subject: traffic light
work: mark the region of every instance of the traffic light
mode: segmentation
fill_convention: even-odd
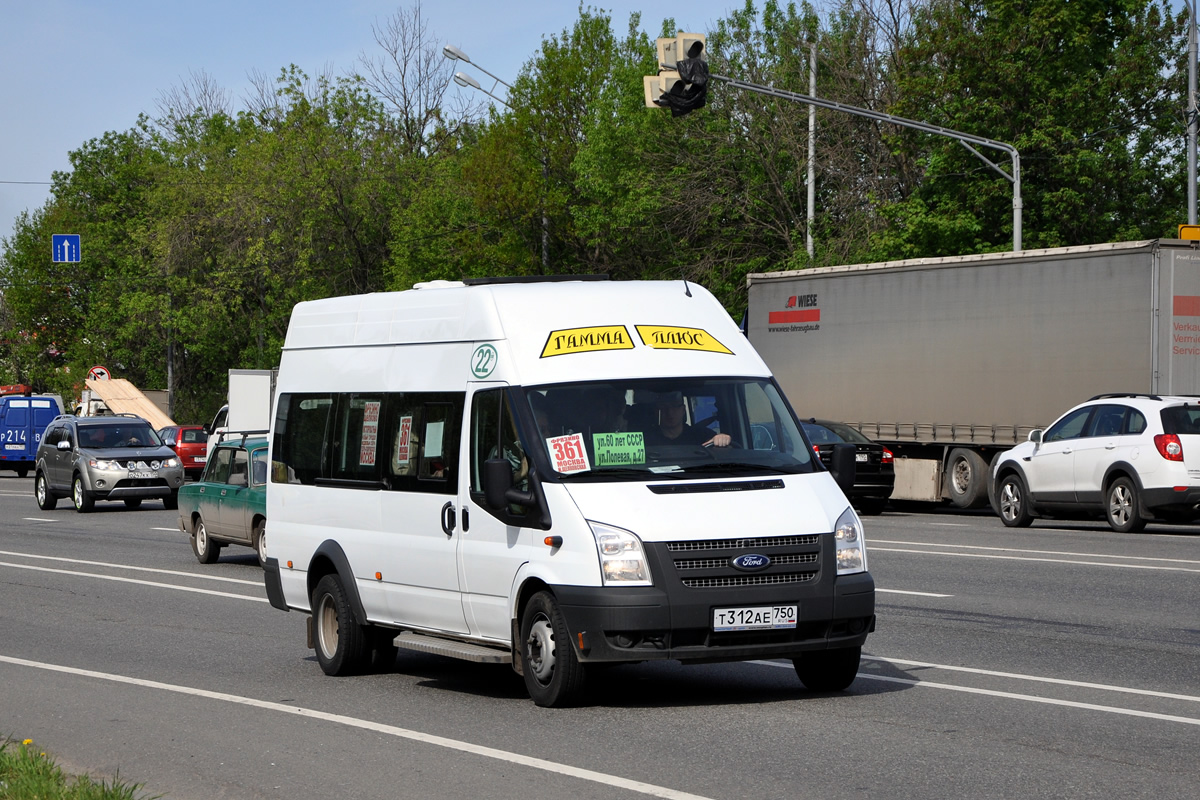
[[[705,36],[701,34],[679,32],[675,38],[660,38],[656,40],[659,69],[656,75],[644,77],[645,106],[652,108],[659,107],[671,108],[672,116],[681,116],[705,105],[707,92],[708,72]]]

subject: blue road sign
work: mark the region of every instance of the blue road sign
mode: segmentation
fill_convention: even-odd
[[[80,234],[53,234],[52,239],[53,263],[67,262],[81,262],[81,255]]]

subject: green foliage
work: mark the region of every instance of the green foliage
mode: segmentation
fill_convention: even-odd
[[[18,743],[11,740],[0,741],[0,800],[134,800],[141,796],[141,785],[129,784],[116,780],[109,783],[94,780],[86,776],[69,776],[51,759],[37,749],[31,739]]]
[[[1013,185],[955,141],[833,110],[817,111],[813,164],[809,164],[809,106],[712,82],[707,107],[679,119],[643,105],[641,77],[656,71],[654,45],[635,14],[615,34],[607,11],[582,6],[572,27],[547,37],[514,79],[505,104],[485,116],[454,117],[441,101],[440,53],[414,14],[376,37],[389,56],[368,66],[369,79],[308,75],[291,65],[240,112],[210,102],[185,103],[79,146],[45,206],[18,219],[0,251],[0,383],[20,382],[73,397],[87,368],[101,363],[146,389],[174,384],[176,419],[206,421],[224,398],[228,369],[275,367],[293,304],[316,297],[407,288],[420,281],[506,274],[605,273],[620,279],[685,279],[707,285],[737,318],[744,306],[748,272],[1009,249],[1013,234]],[[913,119],[1015,145],[1021,156],[1025,248],[1171,236],[1184,213],[1184,25],[1165,0],[913,0],[828,0],[823,5],[748,1],[706,30],[711,74],[808,94],[811,45],[817,49],[817,92],[823,99]],[[61,231],[82,234],[84,253],[80,264],[49,264],[50,236]],[[815,215],[808,213],[809,167],[814,169]],[[1001,170],[1012,170],[1002,152],[985,151]],[[665,35],[688,27],[668,18],[660,27]]]

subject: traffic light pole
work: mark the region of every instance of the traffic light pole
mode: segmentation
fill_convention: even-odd
[[[1013,252],[1020,252],[1022,248],[1022,209],[1019,153],[1016,148],[1008,144],[942,127],[802,94],[791,92],[718,75],[710,74],[709,79],[723,82],[740,89],[863,117],[954,139],[1013,185]],[[1011,175],[978,151],[976,147],[992,148],[1008,153],[1011,158]]]

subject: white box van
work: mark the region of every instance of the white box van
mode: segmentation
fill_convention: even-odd
[[[357,673],[373,662],[394,663],[398,646],[482,662],[512,663],[537,705],[562,706],[579,700],[588,664],[670,659],[691,662],[789,657],[810,690],[842,690],[856,677],[862,643],[874,626],[874,582],[868,572],[861,524],[832,474],[822,467],[768,369],[719,303],[704,288],[686,283],[514,278],[420,284],[415,290],[301,302],[293,311],[281,359],[271,439],[266,586],[273,607],[310,613],[310,641],[326,674]],[[853,446],[838,452],[839,477],[853,482]]]

